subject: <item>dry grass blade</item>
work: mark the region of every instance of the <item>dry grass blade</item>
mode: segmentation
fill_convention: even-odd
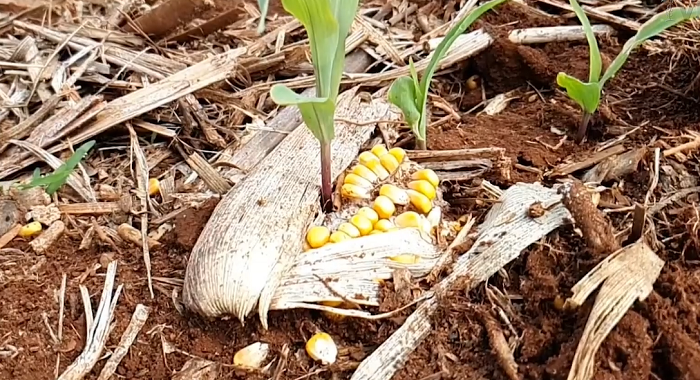
[[[39,124],[49,113],[53,112],[61,97],[59,95],[55,95],[41,105],[41,107],[28,118],[14,126],[1,132],[0,133],[0,154],[7,148],[9,139],[21,139],[27,136],[37,124]]]
[[[89,182],[89,177],[86,184],[85,180],[87,177],[86,173],[82,178],[74,171],[67,177],[67,184],[73,188],[82,198],[88,202],[96,202],[96,195]],[[55,170],[65,163],[56,157],[45,150],[29,142],[16,140],[12,140],[9,142],[27,150],[47,163]],[[84,171],[80,163],[76,168],[79,171]]]
[[[512,30],[509,34],[509,40],[514,43],[519,44],[535,44],[552,42],[573,41],[586,41],[586,36],[582,26],[558,26],[554,27],[547,27],[518,29]],[[610,36],[616,33],[615,29],[605,24],[591,25],[591,27],[597,38]]]
[[[575,354],[569,375],[567,380],[590,380],[595,376],[594,368],[595,356],[603,341],[637,300],[642,301],[646,299],[653,290],[653,286],[660,273],[664,263],[643,241],[639,241],[610,255],[599,264],[572,288],[573,296],[566,301],[565,307],[579,307],[600,285],[600,290],[597,296]]]
[[[109,214],[121,211],[121,205],[117,202],[93,202],[89,203],[84,203],[62,204],[58,205],[59,210],[64,214],[72,215],[103,214]]]
[[[148,191],[149,181],[149,172],[146,158],[139,144],[138,136],[129,123],[127,126],[129,131],[131,146],[131,158],[136,163],[134,176],[137,184],[137,196],[140,200],[141,206],[141,229],[143,257],[147,276],[148,286],[152,299],[154,296],[151,273],[151,264],[148,240],[148,223],[149,195]]]
[[[245,48],[231,50],[210,58],[174,74],[160,81],[116,99],[108,103],[103,110],[96,115],[93,123],[85,127],[70,140],[74,143],[79,143],[99,134],[116,125],[129,120],[207,86],[225,79],[237,68],[237,58],[244,53]],[[29,158],[16,165],[0,168],[0,179],[14,173],[35,162],[36,159]],[[48,150],[52,153],[66,148],[68,144],[59,144]]]
[[[454,284],[461,280],[461,292],[470,290],[496,273],[505,265],[519,256],[522,250],[565,223],[570,214],[560,203],[561,196],[554,190],[535,184],[518,183],[504,192],[500,202],[493,206],[479,230],[479,235],[471,249],[459,258],[451,274],[434,287],[433,292],[442,295],[448,293]],[[432,314],[437,310],[438,302],[437,297],[431,297],[421,304],[399,329],[376,350],[360,364],[350,380],[389,380],[408,359],[411,354],[431,331]],[[537,202],[553,206],[545,214],[536,219],[530,218],[527,212],[531,205]]]
[[[200,155],[196,151],[190,155],[185,157],[185,159],[188,164],[202,179],[207,186],[213,191],[219,194],[226,194],[231,188],[231,184],[224,178]]]
[[[149,308],[141,304],[138,304],[132,316],[131,320],[118,345],[110,357],[104,365],[97,380],[109,380],[115,372],[117,367],[121,361],[126,355],[130,347],[133,343],[147,319],[149,314]]]
[[[113,290],[117,267],[117,263],[113,260],[108,266],[103,290],[94,321],[92,317],[92,311],[89,300],[89,295],[84,305],[86,310],[87,333],[85,348],[75,361],[59,376],[57,380],[79,380],[85,377],[92,369],[99,359],[106,344],[114,314],[114,310],[123,286],[119,285],[113,294]],[[81,292],[84,296],[87,291],[83,292],[84,287],[82,287]]]

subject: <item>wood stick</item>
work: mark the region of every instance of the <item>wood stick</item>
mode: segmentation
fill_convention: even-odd
[[[532,44],[567,41],[582,41],[587,39],[582,26],[558,26],[556,27],[545,27],[537,28],[515,29],[509,35],[509,40],[514,43],[521,44]],[[596,25],[592,25],[592,30],[596,36],[607,36],[615,34],[615,29],[606,24],[600,24]]]
[[[100,373],[98,380],[109,380],[113,375],[122,359],[125,357],[131,345],[132,345],[147,319],[149,314],[149,308],[141,304],[138,304],[132,316],[131,320],[118,345],[110,357],[105,364]]]

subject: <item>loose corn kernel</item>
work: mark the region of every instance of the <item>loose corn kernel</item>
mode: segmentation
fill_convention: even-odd
[[[330,231],[327,227],[321,226],[315,226],[311,227],[307,233],[306,239],[309,244],[310,248],[318,248],[323,246],[329,241],[330,237]]]
[[[342,231],[334,231],[330,236],[329,241],[333,243],[338,243],[342,241],[349,240],[352,238],[344,232]]]
[[[361,236],[359,229],[352,224],[347,222],[346,222],[339,224],[338,230],[344,233],[352,238],[356,238]]]
[[[374,226],[374,230],[385,232],[395,227],[395,226],[390,220],[386,219],[380,219],[380,220],[376,222]]]
[[[322,362],[323,365],[328,365],[334,363],[338,353],[338,349],[330,335],[323,332],[319,332],[312,336],[307,342],[305,347],[307,353],[313,360]]]
[[[384,231],[378,230],[372,230],[369,234],[369,235],[373,235],[380,234],[384,233]]]
[[[428,221],[431,229],[439,225],[442,218],[441,209],[440,207],[434,207],[429,213],[426,218]]]
[[[398,169],[399,165],[399,163],[397,159],[392,155],[387,153],[380,157],[380,162],[385,169],[391,174],[392,174]]]
[[[370,193],[368,189],[357,185],[349,184],[344,184],[341,189],[341,195],[344,197],[351,198],[366,199],[370,199]]]
[[[397,216],[394,221],[395,225],[401,228],[415,227],[422,228],[423,224],[421,216],[417,213],[413,211],[407,211]]]
[[[380,188],[380,192],[379,194],[387,197],[395,204],[402,205],[406,205],[410,202],[410,198],[405,190],[391,184],[385,184]]]
[[[473,90],[477,88],[478,87],[478,83],[477,81],[479,77],[477,75],[473,75],[467,79],[466,83],[469,90]]]
[[[380,157],[388,152],[386,146],[382,144],[377,144],[379,145],[375,145],[371,150],[371,152],[375,154],[378,157]]]
[[[411,204],[419,211],[424,214],[427,214],[432,208],[432,202],[423,194],[417,191],[413,190],[405,190],[409,196]]]
[[[148,188],[148,192],[150,196],[154,196],[159,193],[160,189],[160,185],[159,181],[155,178],[151,178],[150,180],[149,178]]]
[[[379,220],[379,216],[377,212],[373,209],[365,206],[365,207],[360,208],[357,213],[357,215],[360,215],[368,219],[373,224],[374,224]]]
[[[334,321],[339,321],[345,319],[346,316],[332,312],[323,310],[322,314],[328,318]],[[333,307],[338,308],[346,308],[342,306],[345,306],[343,301],[322,301],[321,304],[325,306]]]
[[[355,215],[350,218],[350,223],[355,226],[359,231],[362,236],[368,235],[372,231],[373,225],[371,221],[365,217],[360,215]]]
[[[354,173],[350,173],[345,176],[344,180],[344,184],[349,184],[359,186],[363,188],[371,189],[372,187],[372,183],[368,180]]]
[[[369,168],[380,180],[384,180],[389,177],[390,173],[384,168],[379,160],[375,161],[372,161],[368,162],[365,166]]]
[[[416,255],[408,254],[405,254],[401,255],[390,257],[390,260],[400,263],[405,264],[415,264],[419,262],[420,261],[420,257]]]
[[[381,196],[376,197],[373,204],[373,208],[381,219],[386,219],[392,216],[396,210],[395,205],[390,198],[384,195],[379,195]]]
[[[30,223],[29,223],[21,227],[17,235],[23,238],[29,238],[35,235],[40,233],[42,230],[42,226],[40,222],[35,221]]]
[[[429,169],[421,169],[412,174],[412,180],[425,180],[429,182],[436,188],[439,184],[439,179],[437,175],[433,170]]]
[[[266,343],[256,342],[239,350],[235,353],[233,361],[235,366],[256,369],[261,367],[268,355],[269,351],[269,347]]]
[[[372,183],[376,182],[378,179],[377,175],[371,170],[367,167],[363,165],[355,165],[351,171],[351,172],[367,180]]]
[[[358,162],[361,164],[366,166],[369,162],[379,161],[379,157],[378,157],[373,153],[370,151],[366,151],[361,153],[358,157]]]
[[[406,156],[406,152],[402,148],[396,147],[389,149],[388,153],[395,157],[399,164],[401,164],[404,160]]]
[[[416,180],[408,183],[408,187],[411,189],[419,192],[426,196],[429,200],[433,200],[436,196],[436,189],[431,183],[426,180]]]

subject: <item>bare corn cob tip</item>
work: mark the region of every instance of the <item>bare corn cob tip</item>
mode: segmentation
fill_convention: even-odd
[[[315,361],[319,361],[324,365],[334,364],[338,353],[338,349],[330,335],[323,332],[319,332],[312,336],[307,342],[305,347],[308,355]]]
[[[29,223],[21,227],[18,233],[18,237],[19,236],[26,239],[34,236],[38,234],[42,231],[42,226],[40,222],[35,221],[30,223]]]
[[[307,233],[306,240],[311,248],[317,248],[321,247],[327,243],[330,238],[330,232],[328,228],[323,226],[315,226],[311,227]]]

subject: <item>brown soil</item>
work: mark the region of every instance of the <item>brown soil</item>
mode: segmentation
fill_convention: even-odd
[[[58,359],[58,373],[79,355],[85,339],[85,321],[78,287],[82,284],[90,289],[94,307],[98,302],[105,268],[91,274],[88,270],[108,255],[119,261],[118,282],[125,284],[107,349],[114,349],[138,302],[151,307],[149,319],[116,373],[126,379],[169,379],[190,357],[181,353],[163,354],[163,339],[186,353],[230,365],[235,351],[258,340],[270,343],[276,356],[286,346],[290,349],[286,369],[279,379],[348,379],[357,364],[396,330],[411,310],[389,320],[371,322],[347,318],[336,322],[310,311],[272,312],[268,332],[252,319],[244,327],[236,320],[206,321],[194,315],[180,315],[172,301],[172,286],[156,281],[154,300],[148,293],[141,250],[133,247],[118,253],[107,247],[78,251],[81,236],[65,235],[45,257],[34,254],[26,242],[14,241],[0,253],[0,343],[20,349],[16,357],[0,359],[0,379],[37,380],[54,378]],[[430,149],[453,149],[471,147],[503,147],[515,163],[542,171],[586,156],[594,144],[618,135],[606,117],[581,146],[571,143],[580,112],[553,83],[556,73],[563,70],[584,79],[587,74],[587,47],[580,43],[559,43],[517,48],[503,38],[453,76],[462,81],[475,74],[480,76],[487,97],[518,88],[538,89],[530,96],[517,98],[501,113],[495,116],[464,114],[462,120],[429,129]],[[700,282],[698,276],[699,234],[690,224],[697,223],[697,209],[690,205],[673,220],[666,220],[658,232],[666,247],[656,252],[666,263],[649,299],[635,304],[606,339],[597,355],[595,379],[700,379]],[[502,326],[507,340],[521,339],[514,353],[521,379],[565,379],[591,307],[590,301],[576,311],[562,311],[556,305],[570,294],[570,288],[603,258],[591,250],[571,227],[562,227],[531,247],[505,268],[508,276],[495,275],[488,283],[511,297],[511,321],[518,337]],[[431,333],[394,378],[400,380],[435,379],[507,379],[494,355],[479,315],[491,309],[482,285],[475,290],[443,299]],[[658,131],[654,126],[676,130],[700,125],[700,110],[695,100],[665,90],[686,88],[698,72],[698,64],[683,57],[668,75],[669,57],[635,54],[606,91],[606,101],[611,114],[633,127],[649,121],[627,139],[626,144],[646,144]],[[188,255],[216,202],[212,202],[199,209],[182,214],[174,220],[175,228],[160,240],[165,244],[151,253],[153,275],[183,279]],[[328,368],[315,365],[304,353],[304,343],[316,326],[332,335],[341,350],[338,364]],[[511,4],[484,19],[502,35],[513,27],[555,25],[551,20],[530,14]],[[43,311],[55,332],[58,312],[57,294],[64,272],[68,278],[63,343],[54,347],[42,315]],[[645,164],[625,180],[625,196],[642,203],[649,181],[649,165]],[[489,179],[504,187],[516,181],[543,181],[542,175],[517,168],[510,183],[491,173]],[[463,113],[482,100],[479,88],[472,93],[460,94],[454,103]],[[222,379],[268,379],[269,377],[224,368]],[[389,310],[398,301],[389,282],[381,310]],[[488,206],[475,204],[467,209],[482,218]],[[612,217],[613,226],[618,232],[627,227],[623,218]],[[620,45],[605,43],[602,50],[613,57]],[[554,131],[567,132],[570,138],[554,149],[562,137]],[[88,379],[95,379],[104,361],[99,362]],[[697,167],[687,166],[691,175],[698,175]],[[503,26],[515,20],[519,24]]]

